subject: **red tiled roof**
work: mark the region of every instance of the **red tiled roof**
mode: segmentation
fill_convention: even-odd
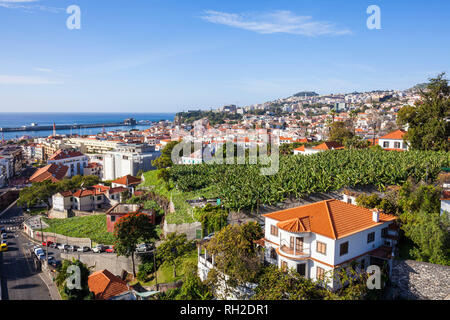
[[[402,130],[397,130],[395,131],[390,133],[384,136],[379,138],[380,139],[385,139],[398,140],[402,140],[406,132]]]
[[[98,271],[92,274],[88,278],[88,282],[89,290],[94,293],[96,300],[107,300],[113,297],[121,294],[125,292],[130,291],[125,281],[114,275],[106,269],[104,270]]]
[[[134,177],[130,175],[127,175],[111,182],[113,183],[126,186],[136,185],[141,183],[141,180],[138,178]]]
[[[63,165],[50,164],[40,169],[39,169],[30,177],[29,181],[33,183],[38,182],[42,182],[48,180],[52,181],[53,182],[58,182],[62,180],[65,176],[68,170],[68,167]]]
[[[62,150],[60,149],[56,151],[48,160],[60,160],[75,157],[83,156],[84,155],[80,152],[78,151],[72,151]]]
[[[364,208],[333,199],[314,203],[303,206],[262,215],[268,218],[276,220],[280,222],[289,222],[291,223],[281,224],[282,229],[295,230],[301,230],[300,223],[294,222],[294,219],[310,218],[307,220],[300,220],[305,230],[320,234],[333,239],[338,239],[378,225],[388,221],[394,221],[396,217],[388,214],[380,213],[378,224],[372,220],[372,210]],[[306,221],[309,221],[309,226],[305,225]]]

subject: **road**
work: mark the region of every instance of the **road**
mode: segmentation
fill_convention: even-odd
[[[21,209],[16,206],[14,206],[0,217],[0,225],[6,227],[8,238],[8,252],[0,252],[0,268],[1,290],[2,300],[51,300],[49,289],[41,278],[38,272],[34,268],[33,258],[25,253],[29,252],[27,249],[33,244],[19,231],[19,227],[23,219],[23,214]]]

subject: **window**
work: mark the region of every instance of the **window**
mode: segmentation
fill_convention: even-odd
[[[407,144],[405,143],[402,144],[403,148],[403,149],[407,149]]]
[[[71,196],[70,201],[73,202],[74,200],[73,196],[72,198]]]
[[[272,225],[271,226],[271,235],[274,236],[278,236],[278,228],[276,226]]]
[[[101,200],[102,198],[103,197],[99,196],[98,195],[97,200]]]
[[[365,269],[365,259],[362,259],[361,262],[360,266],[362,271],[366,270]]]
[[[352,204],[352,199],[351,198],[347,198],[347,202],[348,204]]]
[[[401,147],[401,143],[399,142],[394,142],[394,148],[400,149]]]
[[[375,238],[375,232],[372,232],[368,234],[367,237],[367,243],[369,243],[374,242]]]
[[[270,253],[270,258],[273,259],[277,259],[277,254],[275,249],[273,248],[271,248]]]
[[[348,242],[344,242],[346,243],[342,243],[340,246],[340,256],[344,255],[348,253]]]
[[[299,237],[301,238],[296,238],[296,248],[295,248],[297,253],[302,252],[303,250],[303,237]]]
[[[388,234],[388,228],[383,228],[381,231],[381,235],[384,239]]]
[[[390,142],[387,141],[383,142],[383,148],[389,148],[389,143]]]
[[[287,262],[286,261],[282,261],[281,264],[281,269],[284,271],[288,270],[287,269]]]
[[[116,218],[116,216],[112,215],[111,218],[111,222],[115,222]]]
[[[123,156],[123,160],[128,160],[128,156]]]
[[[316,270],[316,279],[320,280],[324,279],[325,274],[325,270],[323,268],[319,267],[317,267]]]
[[[301,276],[305,276],[306,274],[306,264],[298,264],[297,267],[297,271]]]
[[[316,250],[318,253],[325,254],[326,254],[326,244],[322,242],[318,241],[317,242]]]

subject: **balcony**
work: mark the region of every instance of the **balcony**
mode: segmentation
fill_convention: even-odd
[[[307,257],[311,256],[310,255],[310,250],[309,245],[305,244],[303,244],[303,246],[297,249],[285,245],[281,245],[279,249],[279,253],[288,257],[295,259],[299,259]]]

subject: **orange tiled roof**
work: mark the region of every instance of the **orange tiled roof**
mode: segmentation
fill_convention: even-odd
[[[283,222],[292,221],[294,219],[309,218],[309,227],[305,226],[304,220],[301,221],[306,229],[333,239],[338,239],[349,235],[375,226],[388,221],[394,221],[396,217],[388,214],[380,213],[380,222],[377,223],[372,220],[372,210],[364,208],[333,199],[314,203],[303,206],[262,215],[265,217]],[[291,224],[293,231],[295,228],[295,224]],[[289,224],[281,226],[288,228]]]
[[[68,170],[68,167],[63,165],[50,164],[40,169],[39,169],[30,177],[29,181],[33,183],[47,181],[45,180],[49,180],[53,182],[58,182],[64,178]]]
[[[342,149],[344,148],[340,143],[336,142],[325,142],[315,147],[313,147],[313,149],[320,150],[329,150],[338,149]]]
[[[96,300],[107,300],[113,297],[123,293],[129,291],[129,289],[125,281],[114,275],[106,269],[99,271],[95,272],[88,277],[88,282],[89,290],[94,293]]]
[[[140,184],[141,182],[142,181],[138,178],[134,177],[130,175],[127,175],[111,182],[114,183],[127,186]]]
[[[59,149],[48,159],[51,160],[60,160],[75,157],[83,156],[83,154],[81,152],[77,151],[68,151]]]
[[[446,190],[442,192],[442,196],[441,196],[440,200],[445,200],[443,201],[450,200],[450,190]]]
[[[296,218],[284,221],[281,221],[277,223],[277,227],[284,230],[291,232],[310,232],[310,226],[309,217],[304,217],[302,218]]]
[[[402,140],[406,132],[402,130],[397,130],[395,131],[390,133],[384,136],[379,138],[380,139],[387,139],[398,140]]]
[[[299,151],[304,152],[305,150],[305,146],[302,146],[294,149],[295,151]]]

